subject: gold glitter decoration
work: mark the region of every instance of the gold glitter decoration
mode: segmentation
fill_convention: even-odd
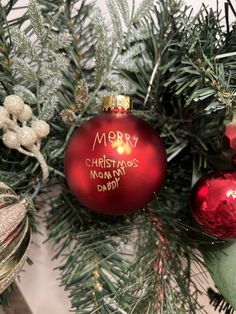
[[[2,139],[4,144],[9,148],[18,150],[19,152],[28,156],[33,157],[37,159],[41,167],[43,175],[43,180],[47,179],[49,175],[48,167],[46,162],[40,150],[41,143],[42,139],[48,135],[49,131],[49,127],[48,123],[42,120],[37,120],[32,122],[31,127],[27,125],[32,116],[32,111],[30,107],[24,103],[20,96],[14,95],[10,95],[5,98],[4,103],[4,107],[0,105],[0,129],[3,128],[3,135]]]
[[[72,125],[76,120],[76,116],[74,112],[70,109],[64,109],[64,110],[60,112],[60,117],[61,115],[62,120],[65,124]]]
[[[24,263],[27,258],[30,242],[31,234],[27,214],[27,204],[26,200],[20,200],[16,193],[4,183],[0,182],[0,244],[1,248],[0,253],[0,293],[2,293],[14,280],[23,266]]]
[[[73,107],[74,112],[76,112],[76,113],[82,110],[84,107],[88,99],[89,93],[89,89],[88,84],[84,79],[80,79],[82,80],[79,80],[75,89],[74,95],[75,103]]]
[[[109,96],[105,96],[103,100],[103,104],[102,107],[103,111],[107,111],[112,110],[112,111],[116,109],[120,110],[129,111],[132,109],[131,99],[129,96],[119,95],[107,95]]]

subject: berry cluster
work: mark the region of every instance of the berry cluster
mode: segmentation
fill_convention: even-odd
[[[31,119],[33,115],[31,107],[23,102],[20,96],[14,95],[10,95],[5,98],[3,106],[0,106],[0,126],[3,130],[3,135],[2,139],[4,144],[11,149],[15,149],[24,154],[31,157],[34,157],[38,160],[43,172],[43,180],[46,180],[48,176],[48,167],[44,158],[40,151],[41,141],[48,135],[50,130],[48,123],[42,120],[35,120],[31,122],[31,126],[27,126],[27,122]]]

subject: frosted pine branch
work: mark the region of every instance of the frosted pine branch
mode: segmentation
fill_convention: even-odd
[[[69,61],[61,52],[60,54],[52,51],[48,49],[46,49],[43,56],[42,63],[42,71],[41,75],[44,80],[46,80],[52,77],[62,78],[62,71],[66,70],[68,66],[69,62]]]
[[[122,25],[119,12],[117,8],[116,1],[112,0],[106,0],[106,4],[109,11],[112,22],[113,35],[112,38],[113,45],[118,45],[121,43],[123,35],[123,32]]]
[[[62,83],[61,80],[60,80],[55,77],[52,77],[46,81],[46,85],[42,86],[40,89],[39,95],[39,99],[40,103],[44,102],[46,100],[56,93],[59,88],[60,88]]]
[[[58,97],[54,95],[53,95],[47,99],[43,105],[42,110],[42,112],[40,116],[40,119],[42,119],[46,121],[50,120],[54,115],[55,110],[58,104]]]
[[[153,7],[155,2],[155,0],[143,0],[140,5],[137,9],[134,17],[134,22],[139,22],[139,20],[145,16]]]
[[[130,44],[132,43],[136,43],[140,41],[142,41],[146,39],[150,38],[150,33],[146,26],[141,26],[138,28],[134,30],[136,31],[131,31],[128,35],[129,42]]]
[[[40,41],[43,42],[46,32],[44,20],[39,4],[35,1],[37,0],[30,0],[29,4],[29,8],[28,10],[30,18],[30,21],[35,33]]]
[[[19,73],[22,77],[24,79],[31,83],[31,85],[36,85],[36,84],[38,80],[37,75],[35,71],[24,59],[15,57],[12,59],[13,63],[13,69]]]
[[[14,44],[14,46],[17,52],[20,53],[25,54],[23,55],[33,60],[36,60],[38,56],[30,40],[25,34],[23,31],[22,33],[18,27],[12,27],[10,33],[11,31],[11,38]]]
[[[119,94],[127,94],[132,95],[136,93],[136,89],[134,84],[129,80],[120,75],[114,74],[109,77],[109,79],[106,84],[107,87],[116,92]]]
[[[107,29],[102,16],[101,11],[102,10],[97,9],[94,14],[93,19],[95,34],[97,38],[97,42],[95,56],[95,61],[96,65],[95,70],[95,86],[97,87],[99,84],[105,69],[109,64],[110,56],[110,48],[108,44],[108,42],[109,42]]]
[[[119,10],[124,22],[127,27],[129,26],[130,17],[130,13],[129,6],[127,0],[118,0],[120,1],[116,1],[117,6]]]
[[[132,73],[139,72],[140,70],[139,66],[137,64],[141,64],[139,59],[143,52],[144,54],[145,48],[145,47],[143,43],[137,43],[131,47],[123,54],[119,56],[117,61],[116,64],[117,68],[120,70],[126,70],[132,72]],[[137,60],[139,61],[139,63],[137,63]]]
[[[48,48],[54,51],[56,51],[67,47],[71,44],[72,38],[72,37],[68,30],[65,31],[58,34],[52,34],[50,39],[47,45]]]
[[[37,100],[34,94],[28,89],[22,85],[15,85],[13,89],[15,94],[19,96],[27,103],[32,104],[36,104],[37,102]]]

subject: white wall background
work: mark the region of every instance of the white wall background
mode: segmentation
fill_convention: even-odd
[[[34,265],[30,267],[25,266],[26,272],[21,277],[20,286],[24,295],[32,310],[33,314],[49,314],[53,313],[58,314],[70,314],[69,310],[70,306],[69,301],[63,289],[58,287],[59,283],[56,279],[58,275],[53,269],[56,265],[56,262],[51,262],[52,254],[51,248],[49,244],[42,244],[45,239],[46,238],[39,235],[35,238],[35,242],[40,246],[33,245],[31,253]],[[202,1],[200,0],[185,0],[186,4],[193,6],[195,12],[200,8]],[[97,0],[96,3],[103,10],[104,14],[108,18],[105,6],[105,0]],[[216,0],[208,0],[204,2],[205,4],[215,8],[216,6]],[[220,8],[223,9],[225,0],[219,0]],[[23,6],[27,4],[28,0],[21,0],[20,3]],[[142,0],[136,0],[136,5],[137,7]],[[0,1],[5,2],[9,0],[0,0]],[[45,233],[43,226],[41,230]],[[133,0],[129,0],[130,5]],[[14,14],[19,14],[19,12],[14,12]],[[210,309],[208,314],[210,314]]]
[[[217,0],[186,0],[184,1],[187,5],[191,5],[193,8],[195,13],[196,12],[197,12],[201,6],[202,2],[203,3],[207,6],[214,8],[216,8],[216,4]],[[106,10],[105,0],[93,0],[96,4],[97,6],[101,8],[106,16],[106,18],[108,18],[107,9]],[[222,10],[224,10],[224,2],[225,4],[226,0],[218,0],[219,4],[219,8]],[[19,2],[21,6],[23,6],[27,5],[28,1],[29,0],[20,0]],[[142,0],[135,0],[135,6],[138,7],[138,6]],[[4,4],[8,2],[10,0],[0,0],[0,2]],[[131,6],[132,1],[133,0],[128,0],[128,1]],[[17,14],[17,12],[14,12],[13,15]],[[120,0],[115,0],[118,1]]]

